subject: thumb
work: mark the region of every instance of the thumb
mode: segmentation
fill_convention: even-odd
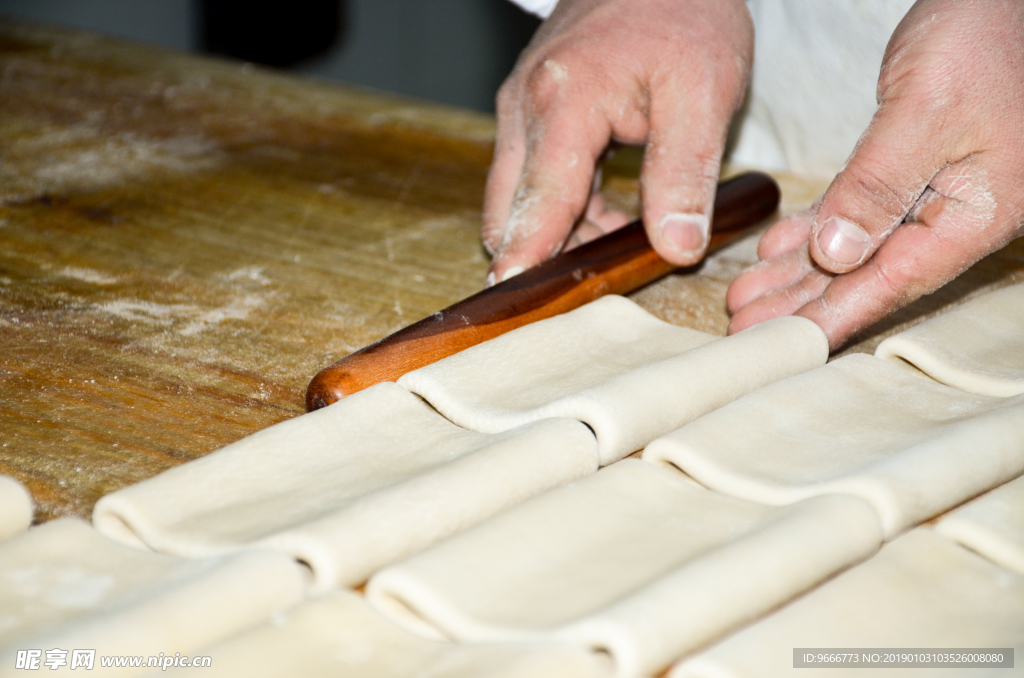
[[[935,174],[944,164],[937,144],[929,143],[930,130],[919,121],[901,113],[899,103],[890,106],[883,103],[844,168],[836,177],[821,200],[810,236],[810,253],[818,265],[831,273],[848,273],[865,263],[902,223]]]

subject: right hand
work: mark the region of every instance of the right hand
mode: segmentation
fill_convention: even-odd
[[[1024,56],[1024,3],[1020,0],[917,0],[895,31],[884,54],[878,86],[878,109],[847,163],[815,206],[775,223],[762,238],[757,252],[762,261],[735,279],[727,295],[731,334],[778,315],[798,314],[819,324],[834,350],[886,316],[950,281],[983,257],[1024,235]]]
[[[706,250],[721,159],[731,118],[743,101],[753,56],[753,25],[744,0],[561,0],[553,14],[540,28],[497,95],[497,146],[486,189],[482,237],[485,245],[494,255],[488,280],[491,285],[558,253],[570,238],[576,245],[624,223],[626,219],[603,215],[592,189],[596,166],[610,142],[647,145],[639,184],[644,221],[651,244],[663,258],[679,267],[698,263]],[[586,214],[586,227],[572,231]]]

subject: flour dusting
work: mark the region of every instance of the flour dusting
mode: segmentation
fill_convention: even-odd
[[[58,272],[62,277],[74,279],[97,285],[111,285],[118,282],[119,278],[115,276],[109,275],[93,269],[70,267],[66,267]]]
[[[265,275],[262,267],[251,266],[238,269],[224,276],[224,279],[230,281],[251,281],[259,283],[263,287],[271,284],[271,280]]]
[[[153,302],[133,300],[116,300],[92,306],[95,310],[117,316],[126,320],[165,325],[169,325],[177,318],[187,317],[199,311],[195,306],[184,304],[161,304]]]
[[[61,567],[34,566],[9,572],[7,578],[14,585],[13,589],[25,598],[44,598],[49,605],[59,608],[87,608],[94,607],[106,597],[116,582],[115,578],[108,574],[94,574],[73,566]]]
[[[265,304],[263,298],[256,295],[246,295],[234,299],[226,305],[207,312],[200,313],[195,319],[178,333],[184,336],[191,336],[201,333],[212,326],[227,320],[243,320],[247,318],[251,311]]]
[[[553,60],[549,59],[544,61],[543,66],[550,74],[554,81],[560,84],[565,83],[568,79],[568,69],[563,65]]]
[[[94,310],[131,321],[170,327],[176,324],[185,323],[176,333],[185,336],[195,336],[227,320],[245,320],[252,311],[264,305],[266,300],[261,296],[253,293],[233,296],[226,304],[206,311],[192,304],[166,304],[137,300],[117,300],[94,305]]]
[[[5,148],[0,164],[0,200],[12,201],[30,199],[39,195],[91,190],[118,185],[127,179],[141,177],[158,170],[186,173],[209,168],[218,163],[220,156],[215,144],[199,135],[154,139],[130,132],[108,136],[92,126],[81,124],[64,129],[40,131],[37,135],[24,135]]]

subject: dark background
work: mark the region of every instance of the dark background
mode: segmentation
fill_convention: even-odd
[[[0,0],[0,15],[65,25],[182,50],[222,54],[319,77],[492,112],[495,92],[539,22],[504,0]]]

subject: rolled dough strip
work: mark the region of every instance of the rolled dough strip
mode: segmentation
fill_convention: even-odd
[[[287,557],[265,551],[213,559],[187,560],[140,551],[106,540],[82,520],[60,518],[0,544],[0,676],[23,674],[14,668],[17,649],[96,649],[97,655],[116,654],[145,655],[194,651],[257,623],[302,600],[308,576],[302,567]],[[118,668],[118,675],[129,675],[130,669]]]
[[[618,676],[647,675],[664,667],[681,654],[774,607],[831,574],[871,555],[881,542],[880,528],[872,508],[852,497],[824,497],[787,509],[769,508],[709,492],[673,472],[636,460],[624,460],[586,479],[538,497],[403,562],[381,570],[368,582],[367,600],[411,630],[466,641],[562,640],[610,653]]]
[[[972,393],[1004,397],[1024,394],[1024,283],[1001,289],[973,299],[954,309],[926,321],[884,341],[878,346],[875,356],[889,361],[909,363],[938,381]]]
[[[625,298],[609,295],[567,314],[528,325],[401,377],[398,383],[418,394],[456,424],[473,430],[494,433],[549,417],[567,417],[583,421],[596,432],[603,466],[643,447],[647,442],[770,382],[825,364],[828,354],[827,341],[819,328],[807,319],[792,317],[773,320],[723,340],[662,322]]]
[[[208,455],[100,499],[92,517],[98,531],[123,542],[179,556],[200,557],[249,548],[268,548],[289,554],[312,567],[316,593],[341,585],[357,585],[379,567],[416,552],[533,495],[597,470],[597,451],[593,435],[579,421],[551,419],[493,436],[470,431],[452,425],[417,397],[391,382],[360,392],[326,408],[271,427]]]
[[[569,645],[543,644],[512,644],[462,645],[423,639],[400,628],[374,610],[361,597],[346,591],[336,591],[275,616],[271,621],[216,646],[204,649],[201,654],[212,657],[211,667],[201,671],[210,677],[290,678],[294,676],[357,676],[361,678],[407,678],[411,676],[450,678],[604,678],[609,675],[607,664],[594,655]],[[195,674],[194,668],[167,670],[169,676]]]
[[[876,358],[858,354],[839,359],[824,367],[768,386],[712,413],[648,445],[643,459],[675,466],[709,488],[750,501],[780,505],[823,494],[848,493],[861,497],[878,511],[888,538],[1024,472],[1024,397],[1005,399],[970,394],[911,374]]]
[[[958,508],[939,520],[935,526],[936,532],[956,541],[998,564],[1024,576],[1024,476],[1005,484]]]
[[[1015,663],[1019,668],[1024,636],[1024,578],[999,567],[922,527],[884,546],[876,557],[843,573],[762,620],[675,666],[669,678],[755,678],[785,675],[832,675],[832,670],[793,670],[793,648],[991,648],[1016,646]],[[983,674],[980,670],[888,669],[880,673],[886,676],[958,676]],[[835,673],[845,677],[881,675],[877,669],[842,668]],[[1017,675],[1005,669],[992,669],[992,676]]]
[[[17,481],[7,476],[0,475],[0,541],[21,533],[27,530],[32,521],[34,511],[31,497],[25,487]]]

